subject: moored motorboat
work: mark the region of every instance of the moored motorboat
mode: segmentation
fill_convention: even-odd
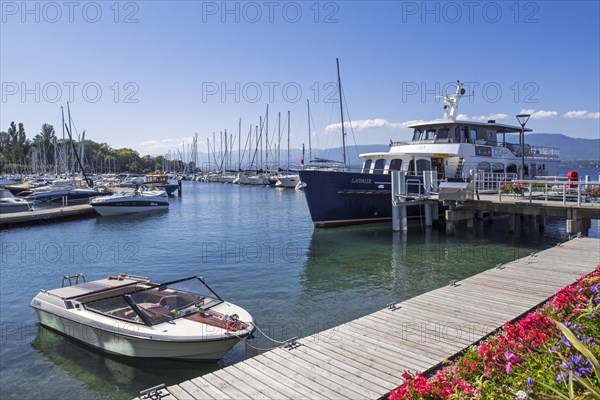
[[[277,187],[292,188],[296,188],[300,181],[299,175],[297,174],[289,174],[287,175],[283,175],[277,176],[277,180],[275,186]]]
[[[0,188],[0,214],[14,213],[16,212],[31,211],[33,203],[24,199],[15,198],[10,191],[6,189]]]
[[[169,183],[169,177],[164,173],[158,170],[153,173],[147,174],[145,177],[145,181],[143,185],[150,188],[156,188],[164,190],[168,193],[166,194],[170,196],[178,189],[178,185]]]
[[[35,309],[40,324],[79,341],[109,353],[132,357],[153,358],[165,358],[210,361],[217,361],[240,340],[251,334],[254,329],[253,319],[247,311],[240,307],[225,301],[208,286],[202,277],[194,276],[165,283],[154,283],[146,278],[132,275],[122,274],[86,283],[82,275],[65,276],[61,288],[40,291],[29,304]],[[65,286],[65,282],[71,284],[75,280],[74,284]]]
[[[167,210],[169,206],[168,199],[164,190],[152,190],[150,191],[137,191],[133,193],[119,193],[109,196],[95,197],[89,202],[99,214],[103,216],[107,216],[137,213],[142,213],[163,210]]]

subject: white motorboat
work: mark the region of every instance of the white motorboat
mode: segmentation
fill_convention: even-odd
[[[33,203],[24,199],[19,199],[14,197],[10,191],[6,189],[0,188],[0,214],[12,213],[19,212],[28,211],[32,210]]]
[[[296,188],[300,181],[299,175],[297,174],[287,174],[289,175],[285,175],[277,176],[277,180],[275,186],[277,187],[292,188]]]
[[[164,190],[153,190],[151,191],[137,191],[133,193],[119,193],[109,196],[93,198],[90,203],[99,214],[103,216],[107,216],[137,213],[141,213],[168,209],[169,205],[168,199]]]
[[[255,328],[251,314],[239,306],[226,302],[208,286],[202,277],[194,276],[166,283],[154,283],[143,277],[122,274],[86,283],[82,275],[64,276],[62,288],[40,291],[29,304],[35,309],[40,324],[74,339],[109,353],[132,357],[184,359],[191,360],[214,361],[221,359],[239,340],[251,334]]]

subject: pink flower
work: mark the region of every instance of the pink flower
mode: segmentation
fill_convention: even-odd
[[[505,367],[506,374],[510,374],[511,372],[511,370],[512,364],[518,362],[517,357],[514,353],[506,352],[504,353],[504,354],[507,361],[506,368]]]

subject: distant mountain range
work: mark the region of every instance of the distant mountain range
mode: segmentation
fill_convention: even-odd
[[[574,138],[561,134],[535,133],[537,134],[526,134],[525,142],[529,144],[540,146],[557,147],[560,149],[560,157],[561,161],[583,160],[596,161],[600,161],[600,139],[586,139]],[[518,143],[518,136],[514,135],[511,139],[512,142]]]
[[[527,144],[541,146],[556,147],[560,149],[560,157],[561,161],[596,161],[600,162],[600,139],[586,139],[574,138],[561,134],[534,133],[527,134],[525,140]],[[347,146],[347,165],[358,167],[362,165],[362,160],[358,155],[360,154],[374,152],[386,152],[390,149],[387,144],[369,145]],[[343,157],[341,147],[329,149],[312,149],[312,158],[319,158],[331,160],[341,161]],[[296,168],[299,166],[302,153],[301,149],[290,149],[290,162],[291,168]],[[287,161],[287,151],[281,148],[281,160],[280,165],[284,168]],[[507,135],[507,142],[514,143],[519,143],[518,135]],[[309,151],[307,147],[304,158],[306,165],[309,161]],[[237,162],[237,152],[234,152],[231,157],[234,164]],[[206,161],[207,155],[202,153],[202,158]],[[273,155],[270,155],[270,161],[273,161]]]

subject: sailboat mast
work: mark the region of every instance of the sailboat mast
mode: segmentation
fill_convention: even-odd
[[[63,106],[61,106],[62,126],[62,136],[61,157],[63,164],[65,173],[67,172],[68,168],[67,150],[65,138],[65,129],[64,114],[64,110]]]
[[[242,127],[241,116],[239,120],[238,133],[238,139],[239,137],[238,144],[238,171],[241,171],[241,125]]]
[[[72,141],[73,141],[73,139],[71,135],[72,129],[71,123],[71,119],[69,103],[67,102],[68,115],[69,125],[68,130],[69,136],[73,149],[74,149]],[[70,175],[72,172],[71,165],[72,165],[70,161],[69,163],[69,171],[67,175]],[[69,156],[71,152],[71,148],[69,148]],[[73,164],[73,170],[75,170],[75,166]],[[72,161],[72,155],[71,157],[67,157],[70,158]]]
[[[286,173],[289,173],[290,165],[290,125],[290,110],[288,110],[288,138],[287,143],[288,141],[287,152],[287,168],[288,172]]]
[[[269,162],[268,158],[269,152],[269,145],[268,132],[269,108],[267,103],[266,107],[265,128],[265,162],[266,170],[270,169],[269,168]]]
[[[280,153],[281,133],[281,116],[279,111],[278,114],[278,138],[277,157],[277,166],[279,172],[280,164]]]
[[[210,173],[211,169],[211,162],[210,145],[210,137],[207,137],[207,144],[208,162],[208,170]]]
[[[309,164],[311,159],[312,161],[311,142],[311,130],[310,132],[311,127],[310,110],[310,106],[309,101],[307,98],[307,102],[308,114],[307,116],[308,120],[308,129],[309,155]]]
[[[337,69],[338,83],[338,89],[340,100],[341,121],[342,135],[342,144],[343,158],[343,162],[344,168],[347,168],[346,157],[345,133],[344,124],[342,96],[341,80],[340,76],[339,63],[339,58],[336,58]]]

